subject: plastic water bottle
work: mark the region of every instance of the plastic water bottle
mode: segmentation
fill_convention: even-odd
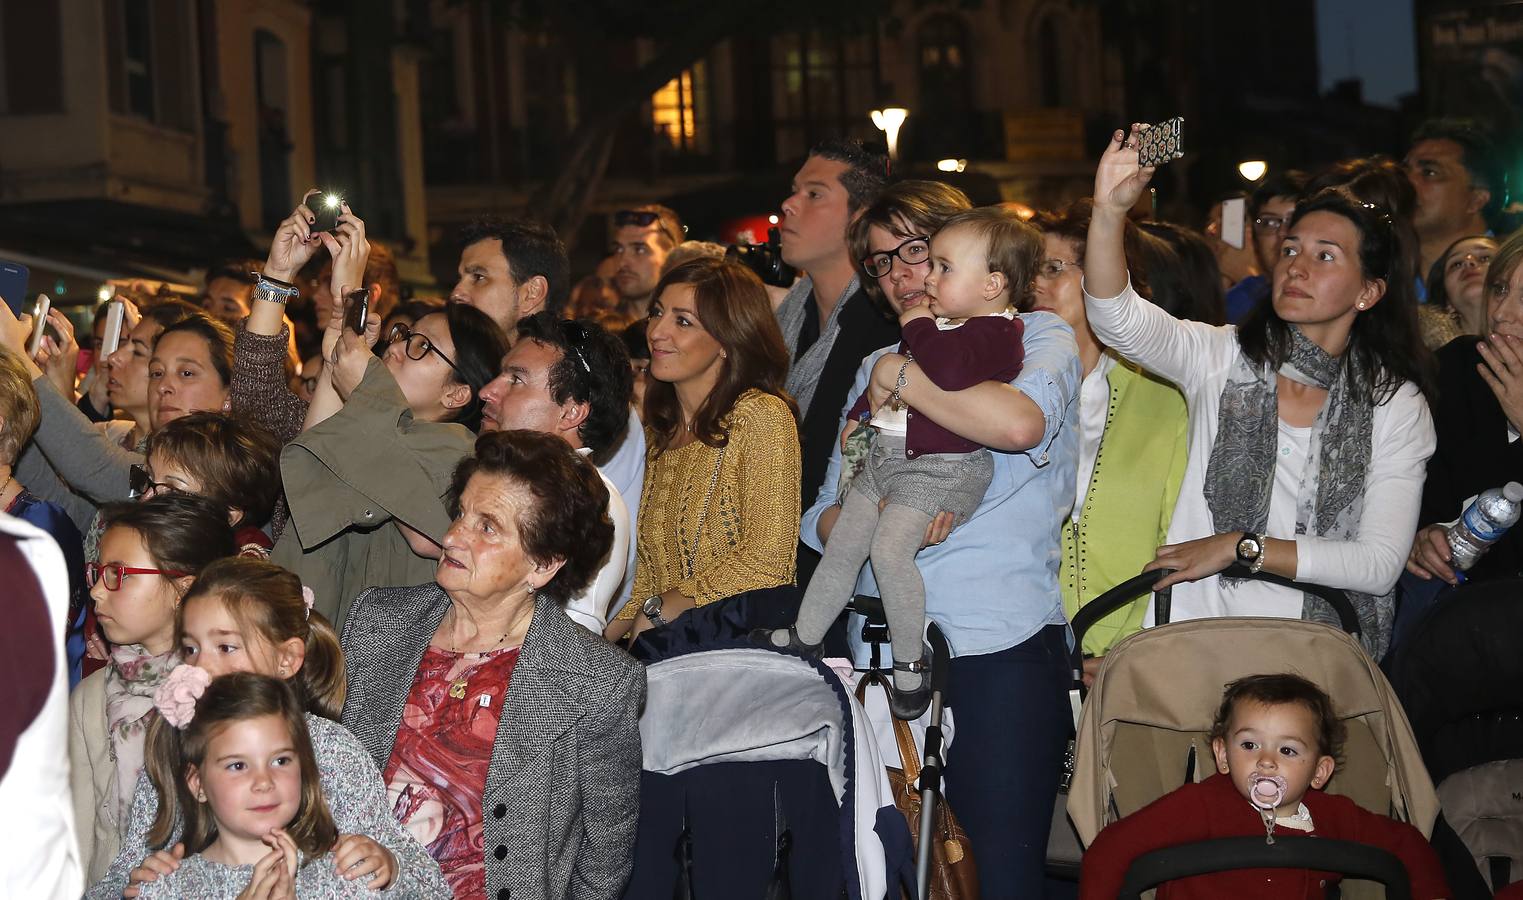
[[[1505,534],[1508,529],[1518,521],[1523,510],[1523,484],[1509,482],[1505,487],[1490,489],[1481,494],[1466,508],[1458,521],[1447,530],[1446,537],[1452,553],[1452,566],[1461,571],[1469,570],[1490,547]]]

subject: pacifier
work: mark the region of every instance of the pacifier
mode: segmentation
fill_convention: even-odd
[[[1250,788],[1250,802],[1256,807],[1267,812],[1276,809],[1283,803],[1288,787],[1288,782],[1284,777],[1277,775],[1255,775],[1252,780]]]

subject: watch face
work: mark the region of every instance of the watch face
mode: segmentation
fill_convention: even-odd
[[[1257,557],[1260,551],[1260,547],[1257,539],[1251,536],[1246,536],[1237,543],[1237,554],[1239,558],[1248,559],[1253,559]]]

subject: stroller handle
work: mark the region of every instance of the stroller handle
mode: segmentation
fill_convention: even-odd
[[[1347,633],[1356,637],[1361,636],[1362,632],[1357,613],[1351,601],[1343,590],[1322,585],[1301,582],[1266,572],[1251,573],[1244,567],[1235,564],[1221,573],[1222,577],[1237,578],[1261,581],[1311,594],[1327,602],[1333,609],[1339,620],[1341,628]]]
[[[1390,852],[1370,845],[1336,839],[1292,836],[1277,836],[1271,845],[1262,837],[1234,837],[1184,844],[1153,851],[1137,858],[1128,869],[1119,896],[1120,900],[1137,900],[1145,890],[1175,879],[1232,870],[1256,868],[1288,868],[1335,872],[1383,883],[1389,900],[1412,900],[1408,874],[1402,862]]]

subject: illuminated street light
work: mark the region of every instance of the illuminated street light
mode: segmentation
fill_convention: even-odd
[[[962,172],[966,169],[967,159],[957,159],[949,158],[938,161],[937,166],[939,171],[950,173],[958,173]]]
[[[877,128],[885,133],[889,155],[890,159],[897,160],[897,146],[899,131],[909,113],[907,109],[900,107],[887,107],[882,109],[875,109],[870,112],[870,116],[873,123]]]
[[[1243,178],[1251,182],[1256,182],[1263,178],[1267,171],[1268,165],[1264,160],[1249,160],[1238,163],[1238,171]]]

